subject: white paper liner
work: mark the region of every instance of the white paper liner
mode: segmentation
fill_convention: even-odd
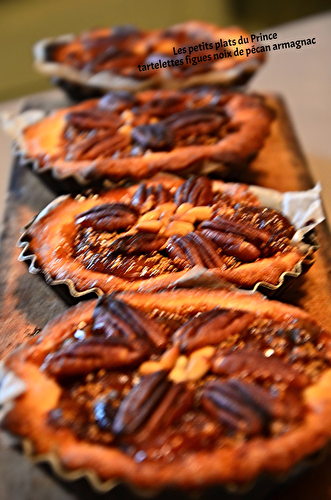
[[[309,263],[307,259],[312,260],[312,255],[318,247],[301,241],[305,235],[324,220],[321,198],[321,188],[318,183],[314,188],[306,191],[281,193],[277,191],[257,186],[249,186],[250,191],[256,195],[263,206],[274,208],[282,212],[294,226],[296,230],[292,243],[299,248],[304,257],[292,269],[281,274],[276,285],[263,281],[257,282],[251,290],[266,293],[273,293],[282,287],[287,279],[294,279],[302,274],[304,265]],[[56,198],[35,218],[28,223],[18,243],[23,249],[19,257],[19,261],[27,261],[29,265],[29,272],[33,274],[42,273],[47,284],[53,286],[66,285],[71,296],[77,298],[93,293],[97,296],[103,295],[103,291],[98,286],[82,291],[78,290],[71,279],[54,279],[48,272],[41,269],[37,263],[37,257],[29,250],[29,242],[25,237],[26,233],[35,220],[39,220],[60,204],[68,195]],[[211,270],[199,266],[195,266],[183,276],[172,282],[170,286],[185,287],[192,287],[197,286],[219,288],[227,287],[236,288],[236,286],[219,277]],[[217,180],[213,186],[217,191]],[[150,290],[154,290],[151,285]]]
[[[26,386],[24,382],[11,371],[6,368],[3,360],[0,364],[0,423],[8,412],[12,409],[13,405],[13,400],[26,391]]]

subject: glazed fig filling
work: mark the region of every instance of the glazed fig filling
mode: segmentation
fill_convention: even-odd
[[[97,303],[90,323],[81,325],[59,346],[44,359],[41,368],[51,377],[55,377],[62,389],[58,407],[49,413],[48,420],[53,427],[69,427],[81,438],[93,442],[117,446],[137,461],[150,460],[171,461],[179,453],[213,449],[246,441],[259,436],[276,437],[295,429],[307,415],[302,391],[318,379],[321,373],[330,367],[330,352],[322,331],[313,321],[290,318],[281,322],[262,317],[257,313],[216,308],[196,314],[170,315],[156,309],[147,314],[112,296],[103,296]]]
[[[49,56],[51,60],[91,73],[97,73],[101,71],[110,71],[126,77],[142,79],[157,75],[161,66],[154,69],[151,64],[167,62],[165,67],[171,70],[172,75],[176,78],[209,71],[212,65],[212,59],[206,45],[200,45],[199,53],[191,54],[199,56],[199,64],[192,65],[192,61],[179,54],[174,54],[172,47],[195,46],[201,42],[214,42],[213,33],[206,30],[198,34],[190,32],[184,28],[180,30],[170,28],[157,32],[143,32],[131,25],[114,27],[110,30],[94,31],[84,34],[71,43],[54,45]],[[138,65],[146,65],[149,64],[148,71],[139,71]],[[233,50],[229,46],[227,50]],[[170,65],[167,64],[170,59]]]
[[[114,203],[100,204],[76,216],[77,233],[75,239],[73,257],[81,262],[86,269],[124,278],[129,281],[137,279],[145,279],[189,269],[198,266],[210,269],[216,268],[225,269],[237,267],[243,264],[288,251],[292,248],[290,241],[294,234],[294,228],[284,216],[276,210],[257,206],[258,202],[254,196],[248,193],[240,197],[240,202],[236,197],[232,198],[225,193],[213,192],[212,183],[207,177],[192,177],[179,187],[173,195],[160,184],[147,187],[143,182],[133,195],[130,203]]]
[[[232,96],[217,89],[201,88],[182,92],[172,91],[144,92],[135,96],[129,92],[121,91],[113,91],[83,110],[70,112],[65,117],[67,124],[63,137],[63,152],[60,153],[66,161],[79,161],[112,158],[140,157],[149,152],[170,151],[176,148],[194,145],[213,145],[237,129],[238,125],[232,125],[231,119],[226,110],[225,105]]]

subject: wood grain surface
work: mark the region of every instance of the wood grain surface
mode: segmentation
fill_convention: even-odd
[[[11,182],[8,194],[0,251],[0,357],[5,356],[38,328],[42,327],[53,317],[68,307],[50,286],[49,288],[40,276],[32,275],[27,272],[26,264],[17,260],[20,250],[16,245],[21,230],[28,221],[56,196],[29,170],[20,166],[16,160],[13,164]],[[242,176],[241,181],[284,191],[308,189],[312,187],[309,170],[301,153],[283,103],[276,96],[268,96],[268,103],[274,109],[276,114],[271,133],[267,140],[263,149],[253,162],[250,169]],[[32,465],[16,451],[9,450],[0,443],[0,499],[24,500],[29,499],[39,500],[47,498],[49,500],[89,499],[98,497],[84,482],[68,485],[52,479],[42,470]],[[283,293],[281,300],[303,307],[322,325],[331,329],[331,262],[330,237],[326,224],[322,224],[317,231],[320,248],[316,254],[316,261],[307,274],[297,279],[291,288]],[[268,497],[277,500],[298,496],[303,500],[312,498],[311,485],[315,485],[314,499],[321,500],[328,498],[331,490],[331,482],[326,471],[331,464],[331,458],[302,475],[279,490],[274,483],[267,481],[242,497],[237,495],[231,498],[259,499]],[[120,488],[100,497],[104,499],[136,498],[134,494]],[[206,492],[201,498],[215,499],[229,498],[227,494],[218,490]],[[157,499],[186,498],[183,494],[170,493],[163,492]],[[270,488],[274,491],[270,497]]]

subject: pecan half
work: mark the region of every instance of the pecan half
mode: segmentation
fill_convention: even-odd
[[[164,95],[160,96],[158,93],[153,99],[153,97],[142,105],[139,112],[143,115],[146,114],[150,117],[154,117],[163,118],[177,112],[182,110],[185,106],[185,96],[176,94],[174,95],[165,97]],[[167,60],[168,56],[157,54],[157,59],[161,59]]]
[[[180,383],[176,384],[172,384],[165,394],[147,422],[137,436],[137,440],[143,441],[154,433],[160,431],[160,430],[169,428],[173,423],[179,420],[181,416],[191,409],[194,401],[194,391],[192,388],[188,388],[185,383]]]
[[[224,232],[208,229],[204,229],[200,232],[204,237],[213,241],[220,247],[225,255],[236,257],[238,259],[243,262],[250,262],[254,261],[260,257],[261,252],[256,246],[251,243],[247,242],[243,237],[234,235]]]
[[[130,235],[126,235],[122,237],[117,238],[107,249],[108,256],[121,254],[125,255],[142,254],[142,253],[147,254],[160,250],[167,242],[167,238],[154,233],[141,232]]]
[[[117,91],[113,91],[106,94],[100,99],[98,103],[98,107],[104,110],[110,111],[121,112],[127,109],[132,107],[137,104],[137,100],[135,96],[131,92],[123,90],[119,90]]]
[[[244,331],[251,323],[255,317],[254,313],[247,312],[233,311],[214,309],[213,310],[203,313],[189,320],[176,330],[173,336],[174,341],[180,345],[181,351],[192,351],[208,345],[213,345],[218,344],[232,335]]]
[[[146,376],[142,377],[139,383],[135,385],[121,403],[115,416],[112,428],[112,432],[116,435],[131,434],[137,431],[141,425],[145,423],[151,415],[162,399],[164,395],[170,386],[170,383],[167,379],[167,371],[160,371]]]
[[[231,379],[225,382],[212,381],[205,384],[201,399],[201,402],[204,408],[226,426],[243,432],[248,435],[251,435],[267,431],[267,427],[271,419],[278,419],[288,422],[299,418],[303,416],[304,410],[302,400],[300,395],[296,393],[288,391],[282,399],[275,397],[267,390],[253,383],[247,383],[237,379]]]
[[[230,429],[243,432],[248,435],[260,434],[265,426],[265,422],[260,412],[256,409],[254,404],[249,404],[246,399],[242,395],[238,388],[229,381],[225,382],[213,381],[205,384],[201,398],[201,402],[204,409],[214,417],[221,423]]]
[[[283,237],[292,238],[295,232],[294,228],[286,217],[284,216],[277,210],[265,207],[250,206],[252,207],[243,206],[238,208],[234,216],[235,219],[244,222],[252,224],[255,228],[266,230],[272,234],[276,234]]]
[[[218,215],[213,219],[209,221],[204,221],[200,224],[199,228],[204,229],[211,229],[215,231],[220,231],[226,233],[231,233],[240,236],[244,237],[247,241],[261,248],[267,245],[270,239],[271,235],[267,231],[261,230],[240,222],[234,221]]]
[[[302,388],[308,385],[309,381],[308,377],[286,364],[279,358],[275,356],[265,357],[262,352],[245,349],[240,349],[225,355],[219,354],[213,361],[212,371],[219,375],[249,376],[256,380],[269,380],[273,382],[277,382],[281,381],[293,387]]]
[[[132,340],[138,338],[145,340],[149,339],[156,348],[166,347],[167,340],[167,336],[160,326],[153,320],[129,305],[125,302],[115,298],[111,296],[102,296],[98,301],[93,313],[93,321],[92,332],[98,335],[101,335],[107,338],[116,337]]]
[[[146,183],[141,183],[140,185],[132,197],[131,203],[134,207],[141,208],[146,204],[146,211],[151,209],[158,205],[165,203],[170,200],[171,196],[169,192],[162,184],[152,185],[147,187]]]
[[[174,202],[178,205],[185,203],[190,203],[195,206],[202,205],[207,205],[211,203],[213,199],[212,185],[210,180],[205,177],[192,177],[189,179],[177,189],[174,198]]]
[[[138,212],[134,207],[121,203],[107,203],[105,204],[97,205],[75,217],[75,222],[84,227],[91,227],[98,231],[106,231],[111,232],[123,229],[128,229],[134,225],[138,218]]]
[[[200,107],[202,108],[187,109],[174,113],[163,120],[164,125],[171,128],[176,134],[177,138],[184,137],[193,134],[210,134],[218,131],[227,119],[224,113],[220,112],[213,107]]]
[[[68,124],[73,126],[76,128],[81,130],[98,129],[104,128],[108,129],[108,134],[113,133],[122,125],[123,121],[117,114],[108,112],[101,109],[95,108],[91,108],[91,109],[79,111],[72,112],[67,114],[65,118]]]
[[[136,366],[146,359],[150,354],[150,347],[149,343],[141,339],[129,339],[116,337],[104,338],[94,336],[82,341],[74,341],[65,345],[60,349],[54,353],[49,355],[41,368],[52,376],[59,377],[82,375],[92,372],[99,369],[112,369],[130,366]]]
[[[173,145],[174,139],[173,135],[170,129],[160,122],[161,123],[154,123],[142,125],[138,125],[131,130],[131,137],[134,142],[138,144],[141,148],[146,149],[150,149],[154,151],[169,149]]]
[[[187,268],[187,262],[192,266],[199,265],[208,268],[220,268],[225,267],[225,263],[220,255],[216,251],[212,243],[201,235],[194,232],[191,232],[186,235],[181,237],[174,236],[168,241],[167,248],[168,255],[174,259],[177,257],[182,260]]]

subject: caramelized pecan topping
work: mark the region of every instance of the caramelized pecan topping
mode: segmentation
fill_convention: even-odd
[[[98,107],[108,112],[121,112],[127,109],[132,107],[137,104],[137,100],[134,94],[128,91],[122,90],[114,91],[105,94],[98,102]]]
[[[218,132],[227,119],[223,111],[219,111],[213,107],[202,107],[197,109],[188,109],[175,113],[174,113],[163,120],[164,126],[171,129],[176,135],[176,139],[189,136],[192,134],[196,135],[201,134],[212,134]]]
[[[218,375],[239,376],[249,377],[255,380],[285,382],[288,385],[298,388],[302,388],[309,384],[309,378],[303,373],[301,373],[275,356],[266,357],[262,352],[255,350],[241,349],[225,354],[221,352],[213,361],[212,371]]]
[[[209,229],[204,229],[200,232],[202,236],[215,242],[222,250],[225,255],[236,257],[238,259],[243,262],[252,262],[259,258],[261,254],[261,252],[256,246],[251,243],[247,242],[243,237],[235,235],[220,231]]]
[[[164,395],[170,386],[170,383],[167,379],[167,372],[163,371],[159,371],[150,375],[143,376],[138,384],[132,388],[128,395],[123,400],[117,412],[113,423],[112,430],[113,434],[118,435],[127,434],[131,434],[137,431],[151,415],[156,407],[161,402]]]
[[[182,351],[192,351],[208,345],[214,345],[220,343],[234,333],[240,333],[246,330],[255,317],[254,313],[214,309],[213,310],[203,313],[193,318],[182,325],[173,335],[174,342],[179,344]]]
[[[49,355],[43,364],[43,368],[47,373],[56,377],[63,377],[87,374],[99,369],[115,369],[128,366],[136,366],[144,360],[150,355],[150,348],[149,343],[144,340],[138,339],[129,340],[125,338],[115,336],[109,338],[91,337],[81,341],[73,341],[65,345],[55,353]]]
[[[97,205],[86,211],[78,215],[75,219],[76,223],[83,227],[91,227],[98,231],[106,231],[111,232],[123,229],[128,229],[135,224],[138,218],[138,212],[134,207],[121,203],[107,203],[105,204]]]
[[[185,203],[190,203],[197,206],[204,205],[209,205],[212,201],[213,197],[211,181],[205,177],[192,177],[183,184],[178,188],[174,196],[174,202],[178,205]]]
[[[158,205],[165,203],[170,200],[171,196],[169,192],[162,184],[152,185],[147,187],[146,183],[141,183],[136,191],[132,197],[131,202],[132,205],[137,208],[144,212],[143,207],[148,211]]]
[[[153,320],[145,316],[138,310],[130,306],[126,303],[110,295],[101,297],[98,301],[93,313],[93,325],[92,329],[93,333],[104,336],[105,338],[116,337],[124,338],[131,341],[133,338],[148,339],[155,347],[160,348],[166,347],[167,339],[165,333],[159,325]]]
[[[77,111],[69,113],[65,117],[68,124],[80,130],[104,129],[108,130],[109,134],[113,133],[123,124],[123,120],[116,114],[108,111],[108,109],[106,113],[103,109],[95,108],[91,108],[93,109]]]
[[[172,146],[174,138],[172,133],[170,129],[166,127],[166,125],[162,123],[150,123],[152,124],[140,125],[137,126],[131,130],[131,136],[134,142],[140,146],[143,150],[150,149],[153,151],[166,150]]]
[[[152,233],[142,232],[130,235],[126,235],[116,239],[107,249],[109,255],[110,254],[116,255],[123,254],[128,255],[146,253],[144,254],[149,254],[156,251],[160,250],[165,244],[168,238]]]
[[[234,430],[243,432],[247,435],[252,435],[266,432],[268,424],[272,418],[287,421],[291,419],[299,418],[300,412],[302,415],[303,405],[299,397],[295,397],[296,404],[292,408],[288,408],[288,402],[293,400],[293,394],[282,400],[271,395],[269,391],[255,384],[247,383],[237,379],[231,379],[225,382],[213,381],[205,384],[201,400],[203,407],[224,425]]]
[[[186,236],[180,237],[174,237],[170,238],[167,247],[168,254],[175,259],[177,256],[181,261],[183,267],[187,267],[187,262],[192,266],[197,265],[208,268],[221,268],[225,265],[224,261],[216,251],[216,249],[213,244],[202,235],[190,231]]]

